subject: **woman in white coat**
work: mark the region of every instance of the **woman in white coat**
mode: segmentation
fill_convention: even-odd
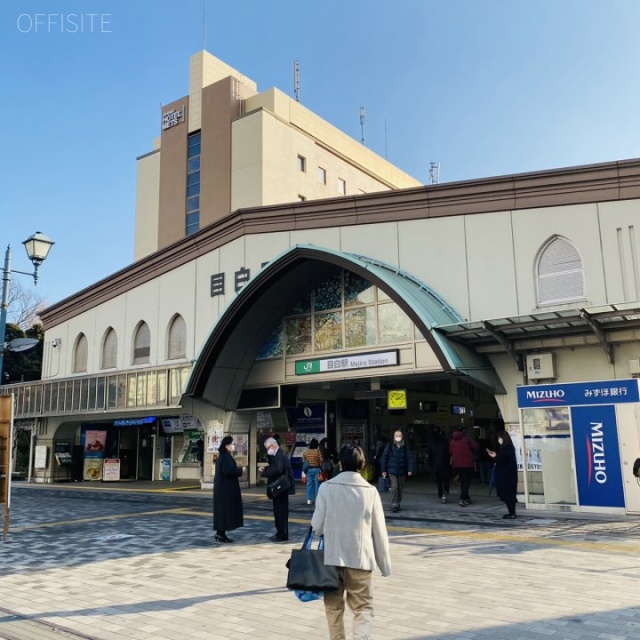
[[[324,593],[324,602],[331,640],[341,640],[345,638],[344,621],[345,599],[354,616],[353,625],[353,639],[372,639],[373,620],[372,573],[377,566],[384,577],[391,574],[391,565],[388,537],[382,504],[376,487],[368,483],[360,474],[366,462],[365,454],[360,447],[346,445],[341,448],[339,459],[341,473],[322,484],[318,493],[311,525],[317,535],[324,535],[325,564],[337,566],[340,577],[340,588],[336,591]]]

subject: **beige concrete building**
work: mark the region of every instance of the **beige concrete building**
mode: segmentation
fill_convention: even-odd
[[[34,481],[188,478],[210,485],[217,443],[225,433],[233,433],[249,485],[257,482],[265,435],[277,432],[299,470],[299,453],[311,436],[326,435],[332,443],[357,442],[368,448],[400,427],[414,449],[419,473],[429,472],[423,450],[437,427],[449,433],[460,424],[474,437],[488,436],[504,424],[517,446],[521,500],[528,508],[640,513],[640,492],[630,469],[640,450],[640,243],[640,160],[625,161],[436,185],[328,198],[238,208],[212,219],[194,234],[156,240],[160,248],[124,269],[46,310],[43,381],[2,387],[16,396],[16,424],[32,430],[34,447],[28,473]],[[275,128],[286,138],[298,106],[287,98],[290,119],[276,119],[278,92],[244,98],[244,104],[265,105],[228,124],[264,132]],[[305,175],[279,176],[254,161],[256,148],[231,167],[261,176],[263,198],[270,188],[302,192]],[[172,144],[163,140],[160,151],[141,161],[149,180],[157,162],[159,194],[165,186],[162,170]],[[300,138],[283,154],[318,165],[326,161]],[[168,128],[186,163],[187,129],[178,136],[179,123]],[[194,457],[200,436],[206,441],[203,472]],[[205,117],[204,96],[191,121]],[[161,221],[162,211],[147,218]]]
[[[191,57],[189,95],[162,106],[161,134],[152,151],[138,158],[138,165],[134,259],[139,259],[192,234],[236,210],[251,207],[352,195],[419,186],[419,182],[331,125],[294,100],[275,88],[258,93],[257,84],[204,50]]]

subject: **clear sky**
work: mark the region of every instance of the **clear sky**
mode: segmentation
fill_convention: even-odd
[[[42,269],[38,292],[52,304],[123,268],[132,261],[137,157],[149,151],[160,130],[160,106],[188,94],[189,57],[203,47],[258,83],[259,91],[275,86],[293,96],[293,61],[300,61],[300,102],[356,139],[361,139],[359,109],[366,108],[365,145],[426,184],[431,160],[440,164],[440,182],[444,182],[640,157],[639,1],[632,0],[5,0],[0,5],[1,88],[4,111],[0,133],[1,151],[0,246],[13,245],[13,268],[27,271],[30,267],[20,243],[38,229],[57,242]],[[16,275],[27,288],[30,279]]]

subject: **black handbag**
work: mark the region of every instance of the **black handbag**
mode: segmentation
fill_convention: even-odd
[[[268,498],[272,499],[279,496],[284,493],[289,491],[291,487],[291,483],[287,474],[284,474],[278,478],[267,485],[267,494]]]
[[[288,573],[286,587],[291,590],[307,592],[319,592],[334,591],[339,588],[339,575],[337,566],[325,565],[324,560],[323,539],[321,535],[318,549],[312,549],[313,532],[310,526],[302,548],[292,550],[290,559],[287,563]]]

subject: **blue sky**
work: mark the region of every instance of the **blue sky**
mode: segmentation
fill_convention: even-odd
[[[468,179],[624,159],[640,156],[639,3],[635,0],[439,0],[325,0],[321,2],[284,0],[4,0],[0,6],[0,45],[4,115],[0,130],[2,190],[0,246],[12,245],[14,269],[29,270],[20,242],[39,229],[57,242],[42,269],[38,292],[52,304],[128,265],[132,261],[135,201],[136,157],[150,151],[160,128],[160,105],[188,94],[189,56],[203,48],[203,8],[206,4],[205,48],[258,83],[259,91],[274,86],[293,95],[293,61],[300,61],[300,102],[345,132],[360,140],[359,108],[366,108],[365,144],[424,183],[428,182],[430,161],[440,162],[440,182]],[[79,19],[68,14],[83,15],[84,29],[72,32]],[[26,288],[31,284],[25,276],[16,276]]]

